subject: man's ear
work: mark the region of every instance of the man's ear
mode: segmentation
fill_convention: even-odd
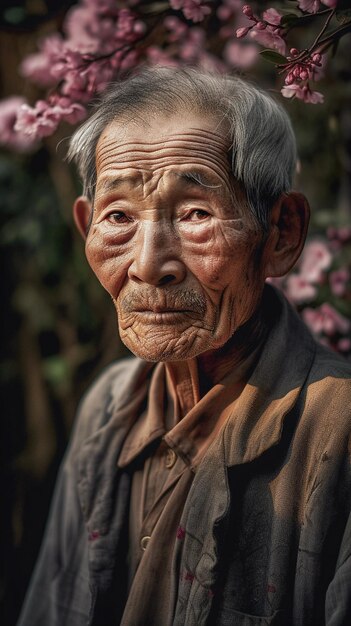
[[[92,210],[92,204],[86,196],[79,196],[76,200],[73,207],[73,214],[75,223],[84,240],[86,239],[89,228],[90,227]]]
[[[306,236],[309,221],[310,211],[309,205],[306,199],[302,194],[295,192],[283,193],[272,208],[270,222],[270,233],[266,245],[266,250],[267,254],[266,258],[265,269],[266,277],[279,277],[285,275],[293,266],[299,257],[303,248]]]

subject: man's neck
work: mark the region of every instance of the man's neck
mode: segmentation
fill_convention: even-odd
[[[268,326],[263,317],[260,313],[255,313],[231,338],[223,347],[203,353],[196,358],[184,361],[166,362],[166,368],[168,385],[171,389],[172,395],[176,397],[182,417],[215,385],[221,381],[230,373],[234,373],[234,379],[239,394],[242,388],[247,381],[256,363],[260,350],[268,331]]]

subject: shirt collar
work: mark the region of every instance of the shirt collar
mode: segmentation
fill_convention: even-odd
[[[169,380],[165,363],[159,363],[153,371],[148,393],[147,407],[141,414],[133,425],[127,436],[118,459],[118,467],[124,468],[131,463],[149,447],[153,442],[162,437],[168,446],[191,467],[195,469],[233,410],[234,405],[244,386],[243,380],[247,372],[251,370],[261,346],[245,358],[238,368],[234,369],[208,391],[204,397],[183,417],[178,414],[179,407]]]

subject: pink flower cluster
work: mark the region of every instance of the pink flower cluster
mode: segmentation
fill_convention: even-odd
[[[32,107],[22,101],[13,120],[12,137],[8,136],[7,143],[23,142],[25,137],[33,142],[54,132],[61,120],[74,124],[82,120],[86,115],[85,105],[97,94],[105,89],[118,71],[128,69],[136,65],[139,55],[135,45],[145,34],[146,26],[136,13],[129,8],[118,8],[114,0],[81,0],[80,4],[69,11],[64,22],[64,36],[54,34],[47,37],[39,44],[39,52],[29,55],[22,64],[21,69],[24,76],[45,87],[57,88],[46,100],[40,100]]]
[[[0,109],[0,128],[4,127],[0,141],[19,150],[54,132],[62,119],[74,124],[85,117],[87,104],[124,71],[133,69],[141,63],[172,65],[192,64],[211,70],[225,71],[232,68],[247,69],[254,64],[258,56],[258,44],[267,46],[285,57],[278,57],[278,71],[286,74],[282,95],[312,103],[323,102],[323,95],[311,89],[309,81],[320,78],[323,59],[315,42],[310,50],[299,51],[293,48],[287,57],[286,36],[291,29],[283,16],[275,8],[267,8],[260,17],[255,15],[250,5],[243,5],[242,0],[221,0],[218,4],[208,0],[171,0],[167,2],[145,3],[139,0],[78,0],[65,17],[61,33],[50,34],[41,41],[37,52],[26,57],[21,66],[22,74],[42,87],[50,90],[47,100],[41,99],[33,107],[26,102],[12,99]],[[321,2],[305,0],[297,1],[297,7],[303,12],[317,12]],[[335,0],[323,0],[328,16],[319,36],[326,32],[328,20],[334,17]],[[207,31],[195,24],[209,18]],[[222,23],[218,30],[218,19]],[[240,41],[247,36],[247,41]]]
[[[328,7],[333,9],[336,8],[337,4],[337,0],[321,0],[321,2],[318,0],[298,0],[297,3],[300,9],[303,11],[310,13],[316,13],[320,9],[320,5],[321,3]]]
[[[292,48],[290,51],[291,56],[286,58],[289,62],[289,70],[285,79],[285,84],[290,85],[299,81],[305,81],[308,79],[315,79],[317,73],[318,77],[318,70],[322,65],[321,61],[323,56],[319,53],[315,53],[310,57],[299,60],[301,53],[296,48]]]
[[[330,267],[333,257],[326,243],[320,240],[311,240],[306,245],[302,256],[298,266],[298,270],[287,277],[285,291],[288,298],[296,304],[300,304],[304,302],[313,300],[317,294],[317,286],[323,282],[325,271]]]
[[[341,352],[348,353],[351,349],[351,341],[349,337],[344,335],[349,335],[351,328],[351,324],[349,320],[338,312],[333,306],[327,303],[323,303],[322,305],[314,309],[309,307],[305,308],[302,312],[302,317],[305,322],[322,343]]]
[[[242,11],[248,22],[236,30],[236,36],[240,39],[247,36],[261,44],[276,51],[286,59],[277,60],[277,67],[280,73],[285,73],[285,84],[281,91],[283,96],[289,98],[295,97],[307,103],[322,103],[324,99],[320,92],[312,90],[309,83],[310,80],[316,81],[322,77],[322,69],[323,60],[322,55],[318,49],[318,43],[333,16],[337,2],[333,0],[323,0],[323,4],[329,7],[330,11],[326,11],[328,16],[324,25],[316,40],[309,49],[300,51],[295,48],[290,48],[290,56],[287,55],[287,45],[285,41],[289,31],[289,20],[283,22],[283,16],[275,8],[270,8],[263,12],[262,17],[255,15],[250,5],[243,5]],[[316,13],[320,7],[320,1],[301,0],[296,3],[302,12]],[[297,21],[298,17],[292,14],[293,22]],[[291,14],[287,18],[291,20]]]
[[[17,113],[17,118],[14,126],[14,130],[18,136],[22,137],[35,138],[49,136],[53,134],[62,119],[72,124],[79,123],[86,115],[86,111],[84,107],[78,103],[72,102],[69,98],[53,95],[48,101],[38,100],[33,108],[26,104],[22,104]]]
[[[275,8],[269,8],[268,10],[264,11],[261,18],[255,15],[250,5],[243,5],[242,12],[251,23],[236,30],[236,37],[241,38],[250,35],[248,36],[260,44],[276,50],[282,55],[286,54],[287,49],[285,40],[284,39],[285,31],[280,25],[282,16]]]
[[[22,66],[24,75],[41,84],[52,85],[60,84],[60,94],[80,103],[88,102],[95,94],[104,90],[117,70],[132,67],[136,61],[135,50],[130,48],[145,34],[146,27],[136,14],[127,8],[117,9],[115,1],[101,0],[94,3],[89,0],[82,0],[81,4],[71,10],[67,15],[64,25],[65,39],[58,34],[47,37],[42,43],[39,52],[26,58]]]
[[[309,56],[295,48],[291,48],[290,54],[287,58],[287,62],[284,68],[287,73],[285,79],[285,85],[281,91],[284,96],[288,98],[295,97],[309,103],[322,103],[324,100],[323,95],[319,92],[311,90],[308,80],[318,80],[322,75],[322,55],[318,52],[313,53]]]
[[[329,240],[313,239],[307,242],[304,252],[295,270],[291,272],[285,277],[277,279],[267,279],[273,284],[279,287],[290,301],[300,309],[302,317],[313,333],[325,344],[341,352],[347,353],[351,351],[351,343],[349,335],[351,330],[351,321],[337,310],[338,302],[351,303],[351,273],[347,266],[340,265],[335,267],[335,264],[340,263],[340,255],[345,245],[351,243],[351,229],[350,228],[330,229]],[[314,307],[306,306],[306,304],[314,304]],[[322,301],[328,298],[328,302]],[[333,245],[337,242],[337,246]]]
[[[14,129],[17,118],[18,111],[25,103],[25,98],[14,96],[0,102],[0,135],[2,143],[10,146],[15,150],[22,152],[29,150],[33,145],[32,139],[26,135],[19,134]]]

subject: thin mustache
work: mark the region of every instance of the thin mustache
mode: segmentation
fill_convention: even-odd
[[[142,294],[139,292],[131,292],[125,295],[120,304],[123,313],[131,313],[139,311],[150,311],[154,312],[167,311],[188,311],[204,315],[206,311],[206,303],[205,298],[194,290],[187,290],[163,291],[162,294],[153,292],[149,292]]]

